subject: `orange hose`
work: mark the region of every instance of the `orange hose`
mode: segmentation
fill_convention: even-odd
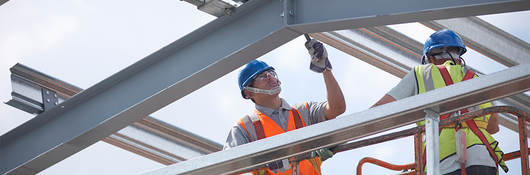
[[[521,156],[520,150],[512,152],[508,153],[505,153],[503,156],[504,161],[507,161],[512,160],[518,158],[522,157]],[[528,152],[530,152],[530,148],[528,148]]]
[[[415,164],[414,163],[403,165],[397,165],[391,164],[387,162],[373,158],[369,157],[364,157],[366,158],[361,159],[358,164],[357,167],[357,175],[362,175],[362,165],[365,163],[371,163],[388,169],[398,171],[409,170],[407,169],[413,170],[415,166]]]

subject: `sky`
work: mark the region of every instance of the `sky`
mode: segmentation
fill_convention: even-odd
[[[177,0],[160,0],[156,1],[122,0],[107,1],[97,0],[44,0],[40,1],[12,0],[0,6],[0,101],[5,102],[11,99],[11,89],[9,68],[17,63],[21,63],[41,72],[79,87],[86,89],[216,18],[198,10],[193,5]],[[238,69],[150,115],[181,128],[219,143],[224,143],[229,130],[239,118],[252,111],[254,106],[252,102],[241,98],[237,82]],[[346,97],[347,109],[343,116],[366,110],[395,85],[400,79],[392,75],[331,47],[327,46],[334,74]],[[257,59],[267,62],[275,68],[282,83],[281,97],[286,99],[290,104],[325,100],[325,90],[322,75],[309,71],[309,57],[303,45],[305,38],[299,37]],[[44,175],[61,174],[83,175],[88,174],[137,174],[165,167],[160,164],[103,142],[99,142],[39,173]],[[370,156],[396,164],[409,164],[414,160],[413,152],[412,137],[389,142],[340,153],[323,163],[323,173],[328,174],[353,174],[358,161],[364,157]],[[521,21],[530,20],[530,11],[481,16],[481,18],[518,37],[528,43],[530,41],[529,24]],[[7,105],[0,103],[0,135],[5,133],[35,116]],[[488,59],[473,51],[469,51],[465,56],[467,63],[488,75],[507,68]],[[422,43],[433,31],[417,23],[408,23],[389,26]],[[501,126],[501,131],[495,135],[505,153],[518,150],[517,134]],[[399,172],[385,170],[374,165],[366,165],[362,168],[366,174],[395,174]],[[507,162],[510,169],[509,174],[520,174],[519,159]]]

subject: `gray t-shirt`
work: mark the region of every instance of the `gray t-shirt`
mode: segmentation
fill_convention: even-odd
[[[413,96],[417,94],[418,90],[416,83],[416,79],[414,70],[410,70],[395,87],[390,90],[387,94],[398,100],[408,97]]]
[[[398,100],[408,97],[412,96],[417,95],[418,91],[415,72],[413,68],[394,88],[390,90],[387,94]],[[467,158],[466,167],[474,165],[480,165],[494,167],[497,166],[490,156],[487,149],[484,145],[474,145],[467,148]],[[452,155],[440,161],[440,174],[447,174],[460,169],[460,164],[456,160],[456,155]]]
[[[308,102],[307,105],[310,108],[308,109],[305,104],[300,104],[294,106],[299,112],[306,125],[309,125],[321,122],[326,120],[324,112],[325,107],[328,102]],[[285,131],[287,128],[288,123],[289,111],[293,108],[283,99],[281,99],[282,104],[279,110],[272,109],[256,104],[255,107],[256,109],[270,118],[276,123]],[[225,149],[248,143],[249,143],[249,137],[242,126],[237,122],[231,129],[227,138],[224,148]]]

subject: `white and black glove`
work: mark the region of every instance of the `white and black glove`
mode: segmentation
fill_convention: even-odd
[[[333,157],[334,153],[330,150],[327,148],[322,148],[320,149],[319,149],[315,151],[311,152],[311,157],[314,157],[319,156],[322,162],[332,157]]]
[[[265,165],[273,172],[276,173],[284,172],[290,169],[291,167],[289,163],[288,159],[285,159],[276,161],[273,162]]]
[[[311,58],[310,70],[315,71],[313,72],[321,73],[325,71],[326,69],[328,70],[332,70],[332,67],[328,59],[328,57],[327,52],[322,43],[314,39],[311,39],[305,43],[305,47],[307,48]]]

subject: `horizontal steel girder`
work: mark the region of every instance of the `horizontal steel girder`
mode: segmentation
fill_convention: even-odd
[[[0,173],[16,173],[18,168],[25,166],[38,172],[54,164],[167,105],[277,47],[297,37],[303,33],[308,33],[418,21],[526,10],[530,8],[530,0],[483,0],[461,1],[457,0],[439,1],[404,0],[399,3],[389,0],[362,1],[336,0],[323,3],[319,0],[310,0],[298,1],[293,5],[294,19],[287,21],[288,25],[284,24],[281,17],[282,2],[278,1],[252,0],[237,8],[231,16],[224,16],[213,21],[128,67],[80,93],[58,106],[37,116],[29,121],[0,137]]]

